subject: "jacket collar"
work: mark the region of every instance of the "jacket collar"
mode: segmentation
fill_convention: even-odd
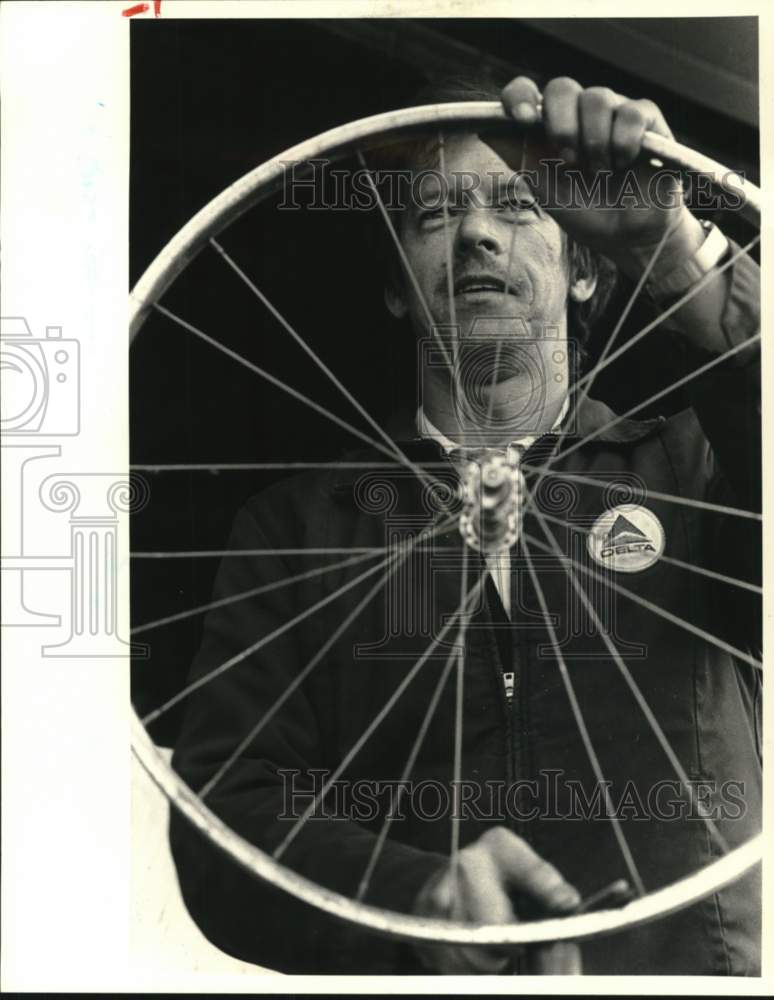
[[[596,442],[612,444],[626,444],[638,441],[652,435],[664,422],[664,417],[659,417],[646,420],[635,420],[617,417],[614,411],[602,401],[586,398],[580,406],[574,422],[576,426],[567,432],[568,436],[581,440],[593,434],[594,435],[588,443],[591,448]]]
[[[633,420],[626,418],[618,418],[613,410],[602,401],[587,397],[580,405],[577,414],[573,414],[573,406],[571,401],[568,417],[574,426],[566,427],[562,433],[565,437],[581,439],[594,434],[589,443],[589,447],[597,442],[612,444],[625,444],[639,440],[648,436],[663,422],[663,417],[646,420]],[[396,443],[414,443],[425,440],[418,433],[415,421],[415,413],[406,408],[394,414],[387,423],[386,430]]]
[[[569,418],[572,424],[561,432],[568,443],[590,438],[579,450],[597,447],[601,444],[624,446],[637,442],[653,434],[663,423],[663,417],[640,421],[617,417],[613,410],[604,402],[586,397],[575,415],[571,404]],[[420,436],[416,426],[416,412],[406,408],[395,412],[388,421],[385,428],[388,434],[410,459],[419,464],[440,463],[439,468],[448,461],[443,448],[437,441]],[[342,470],[336,479],[335,486],[351,485],[355,477],[351,470]],[[374,464],[390,461],[383,453],[364,449],[364,454],[373,455]]]
[[[422,406],[420,406],[415,417],[415,422],[421,436],[435,439],[441,446],[444,452],[449,455],[461,446],[448,438],[436,427],[425,413]],[[543,434],[529,433],[508,442],[507,447],[515,446],[519,448],[521,453],[526,452]],[[551,431],[544,434],[551,434],[558,432],[569,411],[570,401],[566,396],[560,413]]]

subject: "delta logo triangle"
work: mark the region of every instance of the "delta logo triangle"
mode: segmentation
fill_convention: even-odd
[[[627,517],[619,513],[605,539],[605,543],[601,549],[600,556],[604,559],[614,556],[642,553],[655,552],[655,548],[650,538]]]
[[[664,529],[655,514],[644,506],[633,504],[625,504],[604,511],[596,520],[589,533],[587,540],[589,553],[595,561],[601,565],[619,572],[638,572],[656,563],[665,549]]]
[[[647,535],[628,519],[623,514],[619,514],[605,539],[608,544],[624,544],[628,542],[640,542],[644,539],[648,542]]]

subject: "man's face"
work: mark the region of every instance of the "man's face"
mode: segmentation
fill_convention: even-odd
[[[560,227],[538,206],[526,183],[487,145],[473,134],[448,137],[445,146],[445,184],[428,173],[421,187],[421,204],[411,204],[401,217],[400,237],[407,257],[435,323],[444,326],[456,321],[462,340],[472,334],[475,319],[487,318],[486,328],[494,330],[494,319],[518,318],[526,322],[531,336],[540,336],[540,325],[564,326],[568,288],[565,242]],[[429,331],[425,310],[408,280],[400,297],[416,331],[425,337]],[[502,323],[503,336],[519,324]],[[452,270],[452,296],[449,291],[449,262]],[[439,157],[436,151],[434,169],[439,172]],[[448,190],[445,213],[441,197]]]
[[[440,174],[439,149],[434,150],[417,200],[402,213],[399,230],[400,240],[427,307],[405,275],[400,289],[387,289],[387,304],[396,316],[408,316],[418,338],[429,337],[428,308],[436,327],[458,327],[441,333],[445,344],[477,385],[468,382],[469,395],[490,398],[483,410],[517,426],[519,415],[530,414],[529,423],[557,414],[568,389],[566,308],[569,294],[579,301],[593,293],[594,281],[571,282],[568,271],[565,236],[557,223],[538,205],[526,181],[475,134],[450,136],[444,145],[444,174]]]

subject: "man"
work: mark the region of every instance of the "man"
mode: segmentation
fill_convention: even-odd
[[[620,420],[576,385],[569,351],[556,348],[577,336],[579,312],[598,295],[602,254],[636,282],[659,247],[646,287],[658,311],[670,306],[735,251],[717,231],[709,235],[683,204],[677,181],[659,186],[660,201],[608,210],[567,203],[568,173],[527,187],[517,177],[532,125],[542,116],[545,146],[587,177],[610,170],[614,190],[628,170],[645,183],[655,169],[639,154],[645,130],[671,135],[658,107],[564,79],[551,80],[543,92],[521,76],[501,93],[505,109],[519,125],[512,136],[463,134],[422,146],[420,158],[441,167],[438,204],[410,204],[396,219],[405,269],[388,280],[385,299],[392,314],[408,320],[423,346],[421,405],[414,426],[393,436],[421,476],[343,470],[282,483],[249,503],[233,527],[233,549],[353,549],[385,546],[393,533],[434,525],[434,538],[417,541],[398,573],[365,600],[378,575],[356,582],[363,565],[336,569],[220,607],[210,614],[192,677],[200,678],[329,596],[330,613],[314,614],[202,685],[193,695],[173,763],[190,784],[234,830],[315,882],[387,909],[483,923],[569,913],[619,876],[647,892],[691,873],[758,830],[760,819],[759,677],[748,651],[756,631],[750,604],[718,576],[753,579],[757,568],[756,522],[702,506],[758,508],[757,346],[746,345],[690,383],[692,408],[668,420]],[[759,896],[754,875],[670,917],[606,940],[544,946],[520,953],[398,943],[338,922],[251,878],[174,816],[172,842],[186,904],[207,936],[230,954],[279,970],[314,973],[500,972],[756,974],[759,967]],[[460,447],[473,444],[499,451],[536,497],[515,511],[517,542],[498,552],[465,543],[427,477],[455,482],[471,470]],[[672,335],[704,365],[758,333],[756,266],[743,254],[670,316]],[[309,558],[224,559],[215,597],[237,595],[305,572]],[[468,808],[433,811],[419,787],[468,789]],[[348,795],[314,798],[344,760]],[[461,702],[443,673],[464,647]],[[579,598],[567,566],[600,611],[576,621]],[[395,608],[386,595],[415,610],[399,629],[384,627]],[[395,798],[409,759],[415,794]],[[613,603],[600,579],[628,588]],[[459,177],[479,178],[476,192],[456,187]],[[654,731],[642,703],[652,709],[664,738]],[[384,454],[367,450],[359,460],[383,462]],[[644,609],[643,601],[667,610],[669,619]],[[453,836],[460,839],[455,864],[448,857]],[[676,775],[665,741],[684,770]],[[635,687],[621,677],[622,657]],[[460,616],[463,594],[474,597]]]

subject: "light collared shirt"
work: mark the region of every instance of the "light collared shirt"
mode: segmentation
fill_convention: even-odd
[[[486,564],[501,599],[506,614],[510,619],[511,588],[510,583],[511,558],[510,549],[504,551],[485,555]],[[527,436],[512,441],[506,447],[506,458],[517,469],[522,456],[535,441],[545,433],[553,433],[559,429],[569,407],[569,398],[565,398],[563,406],[551,431]],[[420,436],[437,442],[447,455],[461,446],[451,440],[432,423],[420,404],[416,414],[416,426]]]

